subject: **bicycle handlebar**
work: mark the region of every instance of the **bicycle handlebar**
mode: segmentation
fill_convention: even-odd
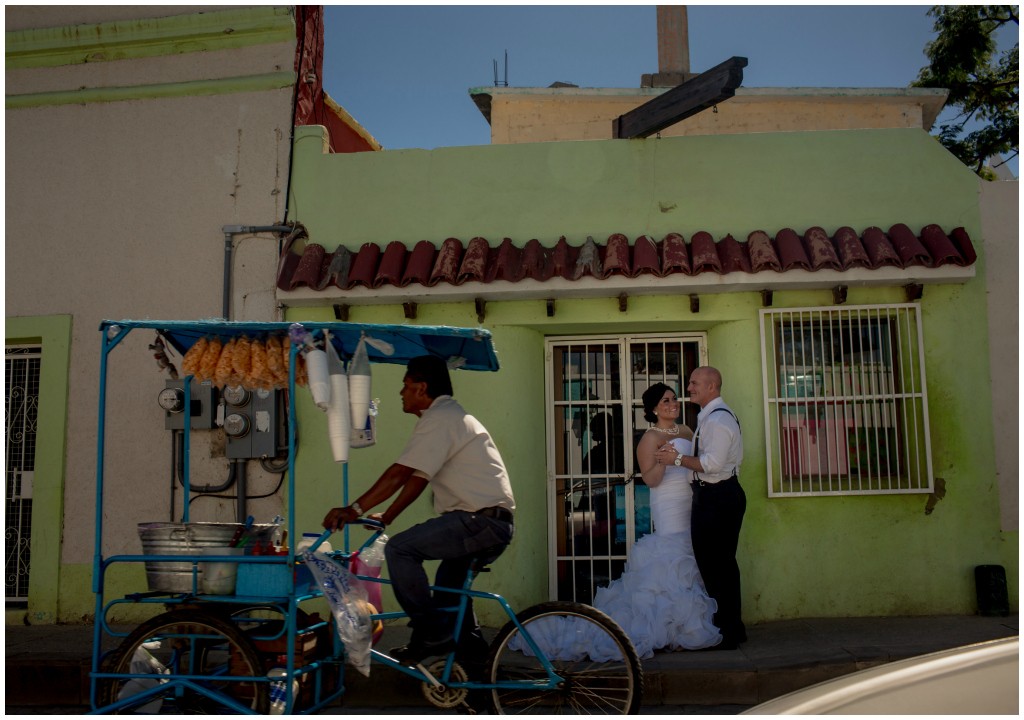
[[[382,521],[369,518],[358,518],[355,522],[364,526],[364,527],[377,529],[378,530],[384,530],[385,525]]]
[[[328,539],[333,532],[332,530],[325,530],[321,535],[307,550],[311,552],[315,552],[319,547],[323,543]]]
[[[359,518],[348,524],[359,524],[370,529],[374,529],[379,533],[385,529],[385,524],[381,521],[369,518]],[[332,530],[325,530],[321,535],[307,550],[314,553],[320,545],[327,541],[334,531]]]

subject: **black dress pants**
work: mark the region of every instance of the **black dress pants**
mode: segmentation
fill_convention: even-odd
[[[694,494],[692,508],[691,532],[695,558],[708,594],[717,601],[718,609],[713,621],[722,633],[725,644],[734,644],[746,641],[745,627],[741,618],[741,596],[740,575],[736,556],[739,534],[746,505],[746,498],[737,476],[715,483],[693,483]]]

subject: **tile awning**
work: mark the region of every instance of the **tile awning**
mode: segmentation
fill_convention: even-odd
[[[397,240],[384,247],[368,242],[354,252],[340,245],[332,252],[309,240],[299,253],[292,238],[283,250],[278,269],[277,286],[281,291],[351,292],[396,288],[437,288],[479,283],[563,280],[573,282],[588,277],[598,280],[683,277],[726,276],[735,273],[764,274],[763,283],[768,287],[793,271],[825,274],[882,271],[892,278],[893,271],[947,267],[967,268],[978,259],[970,237],[962,226],[947,232],[935,224],[926,225],[916,235],[906,224],[895,224],[887,232],[873,226],[859,233],[849,227],[841,227],[831,236],[818,226],[800,234],[786,227],[772,235],[760,229],[749,234],[744,243],[729,235],[716,240],[709,232],[699,231],[688,238],[671,232],[658,241],[644,235],[632,240],[623,234],[611,234],[603,244],[591,238],[574,246],[563,237],[552,247],[545,247],[535,238],[518,248],[508,237],[493,247],[486,238],[475,237],[466,242],[450,237],[438,246],[427,240],[418,241],[411,250]]]

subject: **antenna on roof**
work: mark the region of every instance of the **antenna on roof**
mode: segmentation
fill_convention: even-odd
[[[498,70],[498,63],[496,59],[493,60],[494,82],[494,86],[508,86],[508,53],[506,49],[505,53],[504,80],[499,83]]]

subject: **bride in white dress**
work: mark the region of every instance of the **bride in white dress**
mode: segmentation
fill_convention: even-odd
[[[682,407],[674,391],[664,383],[656,383],[643,394],[645,419],[652,424],[637,446],[637,457],[642,475],[650,490],[650,502],[654,531],[636,543],[621,577],[596,591],[593,606],[612,617],[628,635],[641,659],[651,658],[655,650],[694,650],[712,647],[721,643],[722,637],[712,620],[718,604],[707,595],[694,558],[690,530],[690,516],[692,500],[691,471],[675,464],[676,456],[692,454],[692,430],[676,423]],[[610,659],[605,654],[615,655],[611,648],[594,647],[594,639],[582,638],[567,622],[555,623],[553,618],[540,629],[537,622],[529,629],[547,655],[565,660],[580,659],[586,654],[596,661]]]

